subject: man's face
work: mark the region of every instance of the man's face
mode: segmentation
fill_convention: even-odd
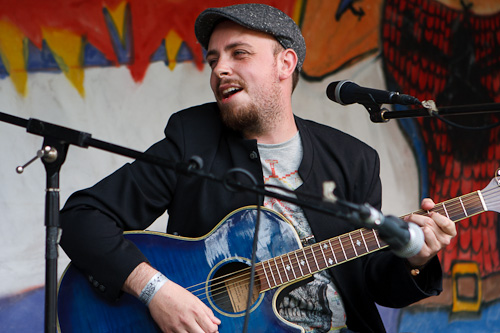
[[[212,70],[210,84],[220,109],[223,120],[228,126],[236,130],[248,133],[259,134],[266,130],[267,124],[276,120],[277,113],[280,107],[279,103],[281,91],[277,62],[276,51],[279,44],[272,36],[251,30],[229,21],[225,21],[217,25],[210,38],[206,59]]]

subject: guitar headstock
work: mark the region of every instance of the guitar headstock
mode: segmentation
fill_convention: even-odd
[[[500,168],[496,170],[495,176],[485,188],[481,192],[485,207],[487,211],[494,211],[500,214]]]

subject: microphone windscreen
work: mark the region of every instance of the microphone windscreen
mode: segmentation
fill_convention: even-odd
[[[359,86],[349,80],[343,80],[341,81],[336,81],[329,84],[326,92],[329,99],[340,104],[345,105],[351,104],[356,102],[353,93],[353,89]],[[341,93],[341,89],[343,89],[342,95]]]
[[[328,86],[326,92],[327,93],[327,97],[331,100],[335,102],[339,102],[336,99],[335,94],[335,90],[337,86],[340,82],[341,81],[334,81],[336,82],[331,82]]]
[[[410,222],[408,225],[408,229],[410,233],[410,237],[409,241],[406,246],[400,249],[396,250],[392,249],[393,253],[402,258],[409,258],[419,253],[423,246],[425,239],[422,229],[417,224]]]

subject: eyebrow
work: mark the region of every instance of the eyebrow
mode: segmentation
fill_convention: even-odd
[[[236,47],[243,46],[247,46],[252,47],[252,45],[244,42],[235,42],[230,44],[229,44],[224,47],[224,51],[228,51]],[[205,58],[206,59],[210,56],[214,55],[218,55],[219,53],[218,51],[211,49],[213,50],[209,50],[206,55]]]

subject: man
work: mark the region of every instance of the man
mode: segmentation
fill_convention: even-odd
[[[276,173],[293,175],[285,184],[302,200],[306,193],[321,193],[323,181],[332,180],[338,185],[335,193],[339,198],[358,203],[369,203],[377,209],[382,205],[378,153],[361,142],[337,130],[295,117],[292,111],[291,99],[305,55],[305,42],[297,25],[282,12],[266,5],[246,4],[220,8],[209,9],[200,14],[194,27],[199,42],[207,50],[206,59],[212,70],[210,84],[217,102],[195,107],[173,114],[165,130],[166,138],[150,148],[147,152],[174,161],[185,161],[195,154],[204,160],[204,170],[222,176],[225,171],[235,167],[245,168],[262,184],[277,180]],[[170,213],[167,232],[189,237],[199,237],[210,232],[222,218],[235,209],[255,203],[255,195],[246,192],[235,194],[212,181],[179,175],[171,170],[138,161],[123,167],[91,188],[74,194],[67,202],[61,214],[63,233],[61,244],[75,264],[94,281],[94,285],[109,298],[117,298],[122,290],[138,297],[148,305],[152,316],[162,330],[169,332],[217,332],[220,321],[206,305],[182,287],[162,276],[133,245],[122,237],[122,231],[144,229],[166,210]],[[456,233],[454,223],[437,213],[429,216],[411,216],[410,220],[422,227],[426,241],[419,254],[407,260],[399,258],[389,251],[379,251],[317,274],[299,286],[290,288],[280,301],[279,312],[286,319],[314,332],[351,330],[364,332],[385,330],[374,302],[385,306],[402,307],[429,296],[438,294],[441,289],[441,270],[436,254]],[[289,217],[300,237],[319,241],[352,231],[354,227],[347,222],[319,212],[265,197],[265,204]],[[428,211],[434,204],[427,198],[421,206]]]

